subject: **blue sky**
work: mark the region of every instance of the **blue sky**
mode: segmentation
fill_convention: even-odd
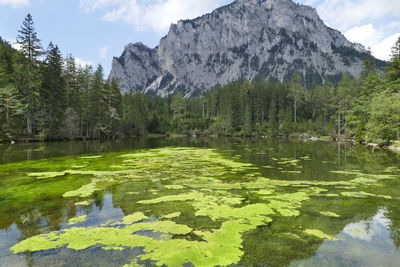
[[[59,46],[65,56],[70,53],[82,63],[102,64],[107,75],[110,69],[112,56],[118,56],[122,53],[124,46],[130,42],[142,42],[151,47],[157,46],[160,38],[166,34],[170,24],[182,19],[193,18],[213,10],[218,7],[232,2],[232,0],[0,0],[0,36],[14,43],[19,28],[26,14],[31,13],[34,19],[38,35],[45,47],[51,41]],[[400,34],[400,0],[298,0],[298,2],[315,7],[326,24],[343,32],[347,38],[354,42],[358,42],[371,49],[374,55],[382,59],[387,59],[390,53],[390,49]]]

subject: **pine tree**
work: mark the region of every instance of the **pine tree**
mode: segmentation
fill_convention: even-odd
[[[2,87],[13,82],[13,74],[14,70],[13,61],[13,56],[16,52],[11,46],[11,45],[4,41],[3,41],[0,36],[0,87]]]
[[[179,133],[180,133],[182,129],[182,125],[184,117],[185,104],[185,100],[181,94],[182,93],[177,93],[172,97],[171,108],[173,116],[174,126],[175,124]]]
[[[74,110],[78,113],[80,124],[80,136],[90,137],[90,121],[89,119],[91,115],[90,112],[91,108],[90,107],[91,104],[89,100],[91,95],[91,85],[93,78],[93,70],[91,66],[82,67],[81,66],[77,68],[77,76],[76,81],[77,79],[77,94],[73,101],[74,105]]]
[[[42,67],[42,85],[39,91],[40,99],[40,108],[42,132],[47,132],[51,135],[56,135],[60,125],[63,120],[63,116],[66,105],[65,102],[65,89],[64,80],[62,75],[63,61],[59,48],[51,43],[50,43],[46,54],[46,58]]]
[[[400,36],[399,38],[394,45],[392,49],[392,53],[390,61],[386,71],[387,71],[387,74],[389,81],[399,81],[400,79]]]
[[[400,94],[398,93],[393,95],[389,93],[385,92],[372,99],[370,106],[370,118],[368,123],[366,127],[367,129],[367,140],[370,141],[377,142],[384,145],[388,144],[392,141],[398,139],[400,136]]]
[[[114,134],[118,132],[118,126],[121,119],[121,112],[122,96],[116,79],[112,79],[109,83],[109,89],[107,97],[108,111],[108,115],[110,122],[110,134]]]
[[[21,115],[23,110],[23,106],[17,97],[16,88],[11,84],[4,87],[0,87],[0,120],[2,123],[0,126],[0,128],[5,136],[10,139],[18,135],[19,125],[20,120],[19,119]]]
[[[41,49],[40,41],[37,37],[32,17],[29,13],[25,19],[17,37],[17,43],[21,46],[20,50],[22,54],[16,73],[17,79],[17,86],[22,102],[26,109],[24,113],[26,120],[26,134],[31,136],[34,132],[34,127],[35,113],[38,107],[38,89],[40,85],[39,60],[39,56],[42,54]]]
[[[78,85],[77,78],[77,69],[75,60],[73,56],[72,55],[68,55],[66,59],[64,61],[64,66],[63,75],[65,82],[65,103],[67,107],[73,107],[75,111],[76,110],[76,106],[75,105],[77,101],[76,100],[79,96],[79,94],[77,86]]]
[[[108,121],[107,116],[107,106],[106,89],[104,85],[104,79],[103,68],[99,64],[93,76],[89,93],[89,120],[90,128],[92,133],[92,137],[98,138],[107,134],[107,125]]]
[[[346,130],[347,124],[345,119],[350,109],[352,101],[357,94],[357,89],[358,87],[355,80],[351,78],[350,74],[344,74],[339,84],[337,90],[336,95],[337,117],[338,115],[337,122],[337,132],[338,136],[342,135],[343,133],[346,134]]]
[[[360,85],[355,88],[355,93],[351,100],[351,108],[346,116],[347,125],[349,126],[350,132],[349,133],[358,141],[365,141],[366,133],[366,126],[370,117],[370,103],[374,96],[378,94],[382,90],[381,86],[383,81],[377,72],[375,64],[372,62],[372,58],[367,58],[364,63],[364,69],[361,76],[360,81]]]
[[[301,83],[301,77],[299,73],[295,73],[292,78],[289,89],[289,95],[292,99],[293,103],[293,114],[294,122],[297,123],[297,117],[298,107],[302,100],[304,89]]]

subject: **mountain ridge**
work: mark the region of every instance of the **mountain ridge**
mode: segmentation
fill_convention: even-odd
[[[181,20],[171,26],[167,35],[161,38],[159,45],[154,48],[149,48],[141,43],[131,43],[126,46],[121,56],[113,59],[112,68],[109,77],[118,79],[123,92],[137,91],[164,96],[180,91],[187,97],[201,94],[219,84],[223,85],[236,80],[251,80],[258,78],[281,81],[288,80],[294,72],[300,72],[306,86],[313,82],[322,83],[326,80],[337,80],[344,72],[356,77],[360,75],[364,59],[369,56],[368,52],[362,45],[352,43],[340,32],[325,25],[314,8],[297,4],[289,0],[238,0],[218,8],[212,12],[190,20]]]

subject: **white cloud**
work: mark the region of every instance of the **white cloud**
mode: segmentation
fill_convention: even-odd
[[[14,49],[19,50],[20,50],[21,46],[18,44],[16,40],[12,38],[8,38],[6,37],[5,39]]]
[[[395,34],[385,38],[384,33],[378,30],[371,24],[367,24],[359,27],[355,27],[344,33],[347,39],[352,42],[361,43],[366,47],[371,49],[372,55],[380,59],[385,60],[389,60],[391,53],[391,49],[399,37],[400,33]]]
[[[313,5],[314,5],[325,22],[330,25],[343,31],[347,31],[348,30],[356,25],[364,24],[373,20],[382,19],[389,17],[400,18],[400,1],[394,0],[382,0],[378,1],[374,0],[324,0],[320,2],[313,1]],[[300,1],[304,3],[308,1]]]
[[[400,33],[398,33],[384,39],[375,45],[372,49],[373,55],[378,58],[381,59],[385,60],[389,60],[391,56],[391,50],[394,45],[396,42],[400,37]]]
[[[124,2],[123,0],[80,0],[80,8],[86,12],[88,12],[92,11],[96,9],[102,9],[107,7],[114,6],[120,4]]]
[[[175,23],[181,19],[191,19],[209,12],[230,1],[224,0],[156,0],[148,1],[144,3],[138,0],[80,0],[80,5],[83,10],[88,11],[92,11],[96,9],[103,9],[105,12],[103,19],[110,22],[122,21],[130,24],[134,26],[136,30],[152,30],[161,33],[165,33],[169,28],[171,23]]]
[[[95,65],[90,61],[87,61],[79,58],[75,58],[75,60],[76,64],[82,66],[80,67],[91,66]]]
[[[374,25],[370,24],[369,24],[358,27],[355,27],[351,29],[344,33],[345,37],[352,42],[357,43],[363,44],[366,48],[370,47],[371,48],[377,44],[381,38],[382,37],[380,32],[375,29]]]
[[[98,50],[99,55],[100,59],[104,59],[107,55],[108,51],[110,47],[109,46],[105,46],[103,47],[102,47],[99,49]]]
[[[29,0],[0,0],[0,5],[9,5],[14,8],[18,8],[28,6],[30,4]]]

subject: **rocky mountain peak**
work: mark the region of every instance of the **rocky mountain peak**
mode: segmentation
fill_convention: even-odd
[[[339,31],[327,27],[319,17],[315,8],[294,3],[290,0],[238,0],[228,5],[221,7],[210,13],[192,20],[181,20],[176,24],[172,24],[167,35],[161,39],[158,47],[151,49],[140,43],[128,44],[120,58],[114,58],[110,78],[117,78],[123,91],[140,91],[165,95],[180,91],[187,97],[197,95],[219,84],[225,84],[234,80],[261,78],[281,81],[290,79],[294,72],[299,72],[303,77],[306,85],[316,82],[322,83],[328,80],[337,80],[344,72],[357,77],[362,72],[362,62],[368,54],[363,46],[349,42]]]

